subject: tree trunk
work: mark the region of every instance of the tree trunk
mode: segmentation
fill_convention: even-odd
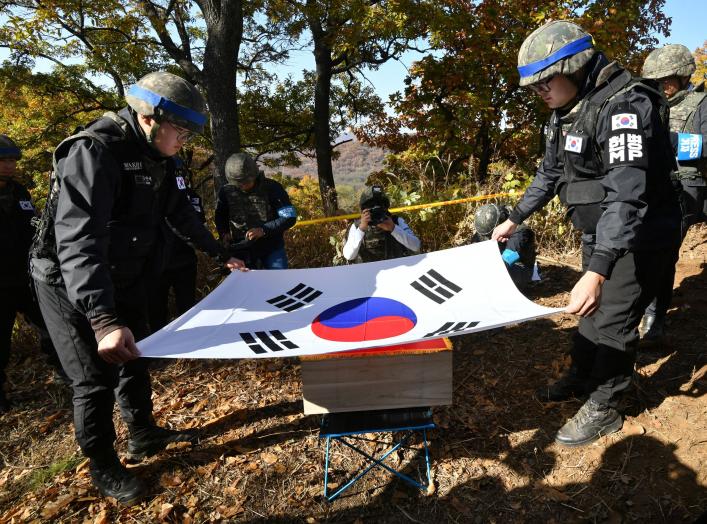
[[[241,0],[223,0],[218,11],[204,13],[207,27],[207,36],[205,49],[203,71],[204,85],[207,95],[214,154],[214,179],[216,192],[226,182],[224,169],[227,157],[240,150],[239,118],[236,85],[236,65],[243,32],[243,17]]]
[[[477,175],[479,182],[486,182],[488,175],[488,169],[491,157],[491,145],[489,133],[489,125],[485,122],[483,122],[477,135],[477,143],[480,149],[478,170]]]
[[[315,36],[314,41],[315,52],[316,74],[314,104],[314,121],[315,149],[317,164],[317,171],[321,196],[325,215],[331,216],[338,210],[338,200],[332,168],[332,147],[330,139],[330,98],[332,71],[331,49],[323,42],[323,38]]]

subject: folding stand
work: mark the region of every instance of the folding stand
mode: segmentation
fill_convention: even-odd
[[[430,482],[430,467],[429,450],[426,431],[436,427],[433,421],[431,408],[406,408],[393,410],[323,414],[319,438],[326,438],[325,472],[324,479],[324,495],[330,503],[376,466],[386,470],[418,489],[425,490]],[[331,439],[337,441],[364,457],[370,463],[333,493],[329,495],[328,486]],[[385,459],[397,450],[404,446],[407,441],[415,432],[422,432],[427,479],[427,483],[423,484],[384,463]],[[358,436],[369,433],[384,433],[387,432],[405,432],[401,440],[378,458],[372,456],[348,440],[371,441]]]

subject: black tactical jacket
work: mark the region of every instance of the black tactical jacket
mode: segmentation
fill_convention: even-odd
[[[120,324],[115,311],[116,300],[125,303],[133,303],[135,286],[142,286],[145,276],[154,270],[155,253],[162,241],[161,228],[164,219],[208,254],[225,261],[225,251],[204,226],[185,195],[186,182],[175,173],[174,160],[160,156],[148,144],[131,111],[126,107],[116,115],[102,117],[85,128],[94,136],[79,136],[65,140],[55,151],[55,167],[48,201],[32,251],[31,268],[33,278],[55,285],[65,285],[70,301],[90,320],[100,317],[102,326]]]
[[[30,195],[26,188],[12,180],[8,180],[4,188],[0,188],[0,289],[28,285],[28,255],[34,231],[31,221],[35,214]]]
[[[165,244],[163,269],[168,270],[172,270],[194,265],[198,262],[191,239],[182,236],[179,232],[174,230],[167,220],[165,220],[164,229]],[[187,188],[184,193],[202,223],[206,222],[202,199],[197,193],[190,188]]]
[[[597,53],[588,64],[588,78],[579,95],[580,101],[569,111],[554,111],[546,131],[545,156],[533,181],[511,214],[509,219],[518,224],[546,204],[556,195],[567,206],[570,219],[583,234],[583,242],[595,245],[588,269],[608,277],[617,259],[628,251],[652,250],[674,247],[679,241],[679,226],[680,216],[676,193],[671,186],[670,173],[676,167],[667,124],[667,104],[655,87],[633,80],[626,70]]]

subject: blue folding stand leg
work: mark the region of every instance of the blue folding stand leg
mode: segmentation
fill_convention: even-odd
[[[409,484],[422,490],[426,489],[430,482],[430,466],[427,430],[436,428],[432,418],[431,408],[408,408],[393,410],[328,414],[323,416],[319,436],[326,439],[324,486],[324,495],[330,503],[375,467],[383,468]],[[329,493],[328,487],[331,444],[332,439],[339,442],[367,459],[370,463],[333,493]],[[423,484],[384,463],[387,457],[405,445],[408,440],[416,432],[422,432],[427,479],[427,483]],[[378,458],[371,455],[347,440],[370,441],[356,435],[384,432],[406,432],[400,441]]]

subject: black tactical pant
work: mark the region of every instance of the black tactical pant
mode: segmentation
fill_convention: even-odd
[[[116,436],[113,420],[113,409],[116,398],[124,421],[134,428],[152,425],[152,408],[150,379],[145,359],[140,358],[120,365],[108,364],[99,357],[94,333],[86,317],[71,305],[64,286],[54,286],[35,280],[35,288],[41,310],[63,366],[72,383],[73,391],[75,437],[86,456],[99,461],[108,455],[115,453],[113,446]],[[145,296],[138,288],[129,293],[125,289],[121,296],[133,298],[132,303],[116,301],[116,308],[119,316],[132,331],[136,342],[148,334],[144,299],[140,305],[139,298]]]
[[[149,298],[149,315],[151,332],[155,332],[165,326],[170,321],[168,308],[169,290],[173,288],[177,316],[181,315],[193,306],[196,302],[196,283],[197,265],[196,260],[192,263],[175,268],[166,269],[160,276],[151,290]]]
[[[41,350],[46,354],[49,364],[59,369],[60,364],[48,333],[37,303],[33,297],[28,282],[21,285],[0,288],[0,390],[3,386],[5,381],[5,370],[9,360],[13,327],[17,313],[21,313],[29,324],[38,332]]]
[[[686,179],[680,181],[681,185],[680,203],[682,218],[681,228],[682,232],[682,239],[684,239],[690,226],[703,222],[707,220],[707,186],[703,178],[697,179]],[[655,297],[650,303],[646,310],[646,314],[653,315],[659,320],[664,319],[671,304],[675,277],[675,267],[679,258],[680,245],[678,245],[673,253],[674,262],[671,269],[660,284]]]
[[[656,293],[657,286],[670,270],[674,260],[670,249],[628,253],[618,259],[609,279],[603,284],[599,308],[592,316],[580,318],[578,331],[574,338],[572,352],[572,365],[579,376],[586,379],[591,398],[600,404],[615,407],[618,401],[618,394],[629,387],[633,373],[638,335],[637,328],[647,304]],[[583,269],[587,269],[594,245],[583,242]]]

